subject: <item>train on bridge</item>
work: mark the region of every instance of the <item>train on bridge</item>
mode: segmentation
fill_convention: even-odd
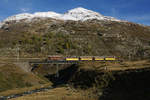
[[[79,62],[83,62],[86,61],[84,62],[89,61],[97,61],[101,62],[99,61],[104,62],[102,61],[107,62],[105,61],[112,62],[120,61],[122,60],[118,60],[115,56],[80,56],[76,57],[78,56],[73,56],[67,57],[55,55],[51,56],[51,54],[49,57],[48,55],[44,61],[43,60],[41,61],[31,61],[28,63],[33,64],[69,64],[67,63],[71,64],[69,63],[74,64],[75,64]]]
[[[56,57],[56,55],[52,56],[51,55],[47,57],[46,61],[116,61],[117,60],[115,56],[106,56],[108,57],[104,56],[106,57],[96,56],[81,56],[77,57],[73,56],[68,57],[60,56],[57,55]]]

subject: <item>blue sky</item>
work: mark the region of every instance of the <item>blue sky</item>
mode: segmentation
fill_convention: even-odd
[[[106,16],[111,16],[119,19],[126,20],[142,24],[149,25],[150,25],[150,0],[0,0],[0,20],[2,20],[8,17],[9,16],[15,15],[15,14],[27,12],[28,13],[32,13],[42,11],[40,12],[50,11],[54,11],[59,13],[63,13],[67,11],[68,10],[78,7],[82,7],[88,9],[98,12]]]

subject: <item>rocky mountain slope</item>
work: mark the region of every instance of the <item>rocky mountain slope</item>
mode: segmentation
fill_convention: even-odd
[[[111,17],[107,17],[93,11],[88,10],[83,8],[76,8],[71,10],[64,14],[58,14],[54,12],[42,12],[31,14],[21,14],[9,17],[1,23],[0,34],[0,48],[16,48],[16,45],[20,44],[20,53],[22,57],[29,56],[38,56],[53,55],[60,54],[64,55],[91,56],[91,55],[98,56],[116,56],[122,59],[146,59],[150,57],[150,29],[149,27],[125,21],[122,21]],[[6,50],[3,50],[4,52],[0,54],[1,55],[5,55]]]

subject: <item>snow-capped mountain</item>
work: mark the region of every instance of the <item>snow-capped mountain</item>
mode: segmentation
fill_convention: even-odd
[[[85,55],[93,54],[94,55],[102,55],[100,56],[106,55],[122,57],[127,59],[130,51],[134,51],[132,59],[145,59],[149,58],[150,54],[150,47],[149,43],[150,37],[150,26],[144,26],[134,23],[130,22],[120,21],[114,18],[110,17],[104,16],[96,12],[82,8],[75,8],[63,14],[59,14],[54,12],[38,12],[31,14],[27,13],[15,15],[8,18],[1,23],[0,24],[0,30],[1,48],[6,48],[10,47],[15,48],[18,40],[23,42],[19,45],[23,48],[21,52],[30,56],[35,53],[40,55],[43,53],[38,50],[41,50],[41,46],[46,52],[51,52],[55,54],[63,54],[65,49],[68,55],[76,54],[80,55],[81,50],[77,50],[79,46],[83,50]],[[68,42],[69,40],[71,51],[66,49],[63,44]],[[46,39],[46,45],[41,45],[44,39]],[[95,47],[99,52],[95,52]],[[91,48],[86,47],[88,44]],[[95,19],[93,20],[87,20],[89,19]],[[67,21],[72,20],[74,21]]]
[[[0,29],[5,23],[6,22],[13,21],[20,22],[18,21],[22,20],[32,21],[32,19],[37,18],[51,18],[61,20],[67,20],[80,21],[78,20],[83,21],[85,21],[91,19],[103,20],[108,21],[121,21],[112,17],[104,16],[96,12],[89,10],[88,10],[84,8],[79,7],[71,10],[70,10],[67,12],[63,14],[61,14],[53,12],[49,11],[51,12],[37,12],[32,14],[28,13],[16,14],[18,15],[11,16],[7,18],[1,22],[0,23]]]
[[[61,17],[62,18],[65,20],[69,20],[68,19],[72,20],[76,20],[76,21],[80,20],[84,21],[90,19],[106,20],[116,21],[120,21],[119,20],[112,17],[110,17],[104,16],[96,12],[89,10],[79,7],[80,8],[77,8],[70,10]]]
[[[37,17],[40,18],[44,18],[42,17],[47,18],[52,18],[62,20],[72,20],[77,21],[79,20],[84,21],[90,19],[106,20],[116,21],[120,21],[119,20],[112,17],[110,17],[104,16],[96,12],[89,10],[79,7],[80,8],[77,8],[70,10],[66,13],[65,14],[61,14],[53,12],[37,12],[33,14],[28,13],[24,13],[12,16],[5,19],[4,21],[10,21],[15,20],[19,21],[17,20],[28,19],[32,19]]]

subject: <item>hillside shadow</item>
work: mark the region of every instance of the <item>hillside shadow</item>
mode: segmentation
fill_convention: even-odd
[[[54,87],[59,86],[57,85],[67,84],[71,77],[77,72],[78,68],[79,67],[75,64],[71,65],[71,66],[66,68],[59,71],[59,75],[57,78],[57,72],[56,74],[52,74],[46,75],[45,76],[48,80],[52,82]]]
[[[150,100],[150,71],[142,70],[144,71],[136,72],[137,71],[125,73],[119,74],[115,74],[115,76],[116,80],[111,83],[110,84],[108,88],[106,90],[105,88],[104,95],[98,99],[101,100]]]

